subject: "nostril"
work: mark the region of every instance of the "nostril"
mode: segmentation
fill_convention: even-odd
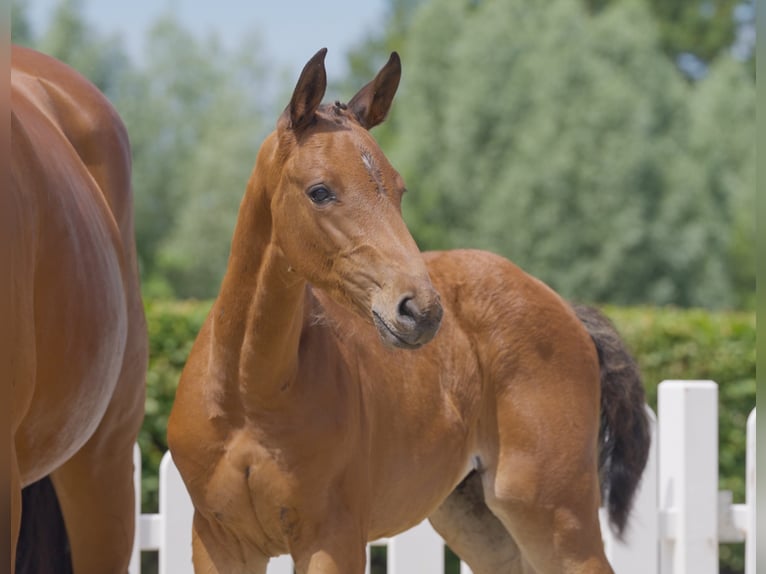
[[[420,312],[412,296],[405,296],[400,302],[397,309],[400,318],[405,318],[410,320],[416,322]]]

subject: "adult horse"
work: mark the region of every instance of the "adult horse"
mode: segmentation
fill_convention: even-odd
[[[195,506],[193,526],[193,558],[196,573],[264,573],[269,557],[290,552],[299,573],[363,573],[366,541],[406,530],[426,517],[475,572],[610,573],[603,550],[598,517],[601,474],[612,520],[619,530],[625,527],[632,497],[646,460],[648,436],[642,388],[633,364],[607,320],[587,308],[576,312],[550,289],[503,258],[485,252],[461,251],[421,254],[401,218],[400,203],[405,185],[367,131],[385,119],[400,78],[400,60],[395,53],[375,78],[346,104],[320,105],[326,86],[323,49],[304,68],[289,104],[260,151],[239,212],[228,268],[218,297],[197,338],[181,378],[168,428],[169,446]]]
[[[147,339],[139,288],[133,230],[130,148],[126,131],[114,108],[94,86],[69,67],[43,54],[14,46],[11,63],[11,183],[3,218],[10,238],[7,284],[10,289],[10,319],[2,322],[3,340],[11,342],[8,386],[11,400],[11,568],[13,572],[20,529],[18,571],[67,571],[70,558],[63,553],[67,539],[74,574],[126,573],[133,543],[134,507],[132,450],[143,416]],[[41,530],[51,526],[60,507],[67,536],[58,538],[61,547],[54,548]],[[44,494],[52,482],[56,496]]]

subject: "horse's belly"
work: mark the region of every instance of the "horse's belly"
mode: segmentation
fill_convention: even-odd
[[[46,210],[40,222],[34,290],[34,340],[36,367],[33,399],[15,436],[22,479],[26,484],[46,475],[72,456],[92,435],[106,411],[120,375],[128,330],[127,304],[123,277],[121,247],[115,223],[94,183],[88,178],[75,179],[85,168],[75,166],[58,175],[70,176],[70,185],[42,193]]]
[[[380,486],[373,496],[370,523],[369,540],[392,536],[416,525],[429,516],[443,501],[472,468],[469,448],[465,445],[459,446],[454,443],[457,448],[450,451],[448,446],[442,452],[435,452],[420,464],[400,468],[398,477],[392,477],[388,483]]]

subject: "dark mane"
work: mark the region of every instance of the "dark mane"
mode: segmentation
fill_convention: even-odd
[[[337,125],[346,125],[349,120],[358,123],[358,121],[354,114],[349,110],[347,104],[337,100],[332,103],[328,103],[320,105],[317,111],[317,115]]]

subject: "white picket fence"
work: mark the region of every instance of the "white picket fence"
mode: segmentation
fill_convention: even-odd
[[[602,531],[607,555],[617,574],[714,574],[718,572],[718,545],[722,543],[745,542],[746,574],[755,574],[756,410],[752,409],[747,424],[746,503],[733,505],[731,492],[718,492],[718,388],[713,381],[665,381],[658,387],[658,416],[652,415],[652,448],[624,545],[608,530],[602,515]],[[129,573],[140,574],[140,551],[159,551],[159,574],[191,574],[191,532],[192,504],[170,455],[166,453],[160,465],[159,514],[140,514],[140,488],[137,487],[136,543]],[[377,541],[373,545],[387,545],[387,568],[389,574],[444,574],[444,544],[426,520],[414,528],[393,538]],[[293,574],[292,562],[287,555],[271,560],[267,574]],[[136,485],[140,484],[141,469],[140,454],[136,446],[135,457]],[[460,574],[470,574],[470,569],[463,563]]]

